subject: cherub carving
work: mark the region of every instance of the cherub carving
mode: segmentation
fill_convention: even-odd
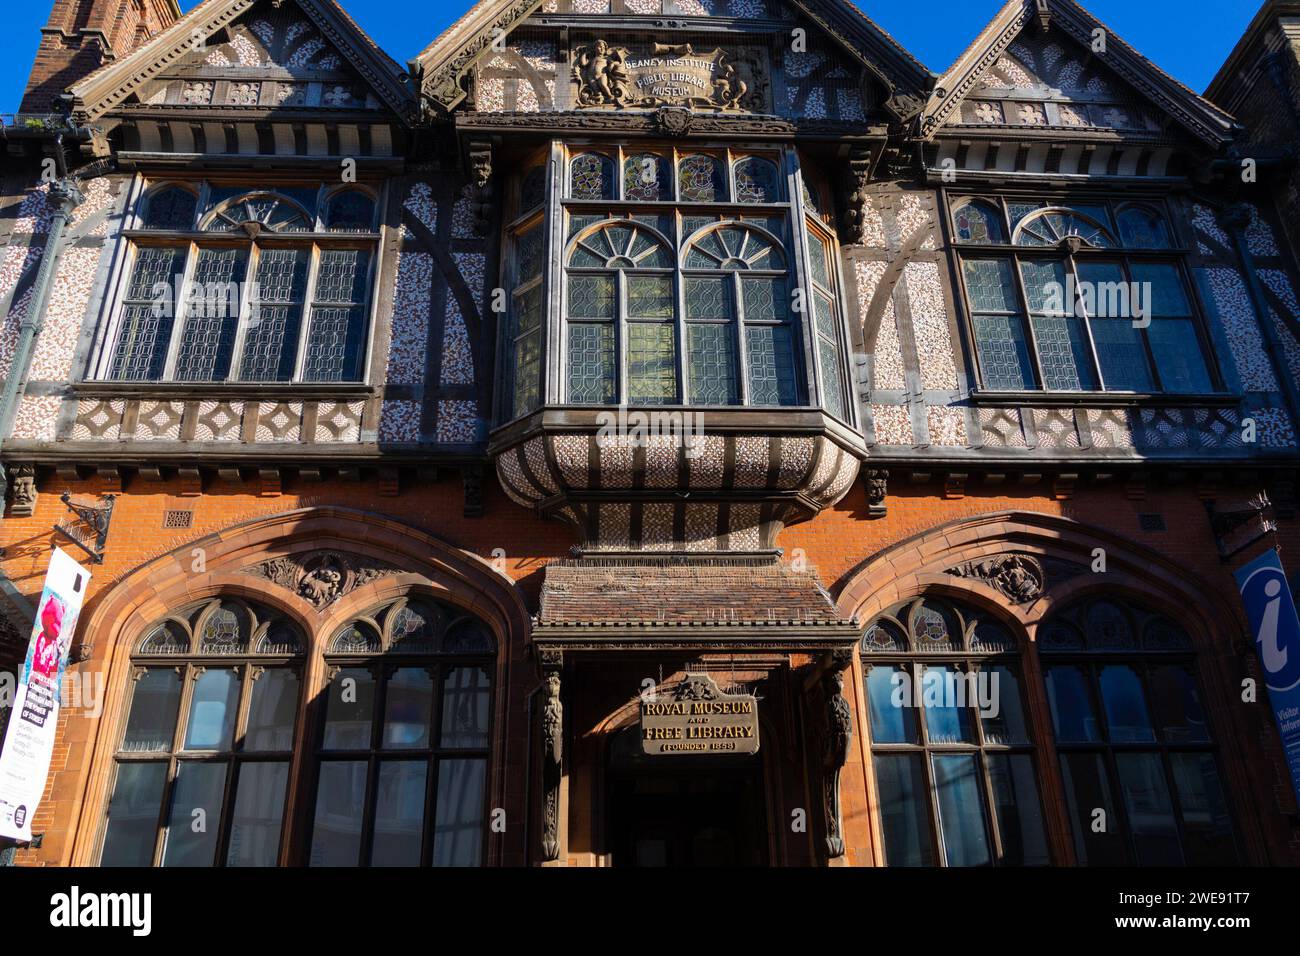
[[[332,601],[339,593],[342,582],[342,574],[332,567],[324,566],[308,572],[301,581],[299,588],[300,593],[314,605],[319,607]]]
[[[586,106],[611,104],[620,106],[626,105],[630,75],[625,67],[626,49],[613,47],[603,40],[597,40],[592,46],[581,49],[574,60],[573,77],[579,84],[578,99],[580,104]]]

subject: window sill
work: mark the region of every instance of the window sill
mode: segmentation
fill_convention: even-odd
[[[972,390],[969,401],[974,405],[1017,405],[1039,407],[1085,407],[1108,408],[1120,406],[1143,407],[1234,407],[1240,404],[1242,396],[1230,393],[1186,394],[1182,393],[1094,392],[1026,391],[1006,391]]]
[[[120,382],[95,380],[75,383],[71,387],[74,395],[95,398],[167,397],[177,399],[214,396],[231,397],[249,396],[268,400],[334,398],[343,395],[367,396],[377,392],[376,386],[364,383],[268,383],[246,382]]]

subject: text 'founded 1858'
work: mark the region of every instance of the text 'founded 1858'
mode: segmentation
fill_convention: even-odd
[[[643,698],[640,707],[643,752],[654,755],[673,754],[753,754],[759,750],[759,727],[755,695],[723,693],[707,674],[688,674],[672,692],[652,699]]]

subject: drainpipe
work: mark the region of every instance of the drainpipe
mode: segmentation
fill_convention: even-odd
[[[46,238],[43,254],[26,314],[20,326],[9,375],[0,394],[0,450],[10,434],[18,405],[27,385],[35,342],[43,328],[46,309],[58,259],[58,249],[71,213],[83,198],[76,184],[67,174],[60,134],[56,139],[55,157],[60,178],[50,186],[49,197],[54,206],[50,229]],[[0,460],[0,502],[7,491],[8,476]]]

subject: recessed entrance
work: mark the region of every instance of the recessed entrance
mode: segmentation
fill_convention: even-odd
[[[607,774],[608,843],[614,865],[655,867],[762,866],[769,862],[762,755],[710,757],[688,755],[648,756],[642,753],[636,726],[619,731],[611,741]]]

